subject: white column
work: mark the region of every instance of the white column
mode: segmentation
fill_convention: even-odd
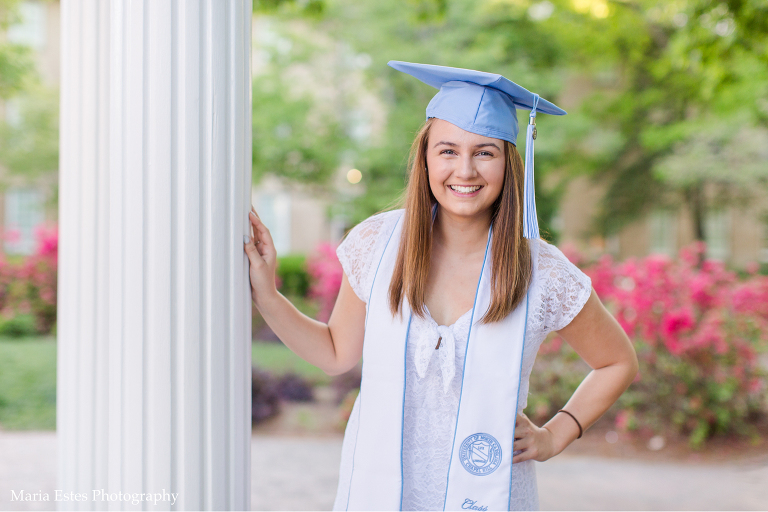
[[[242,239],[249,231],[251,172],[250,82],[251,0],[63,0],[59,217],[60,226],[57,426],[59,450],[59,488],[65,493],[87,493],[87,501],[58,501],[62,509],[250,509],[250,290]],[[101,501],[104,493],[178,493],[176,504]]]

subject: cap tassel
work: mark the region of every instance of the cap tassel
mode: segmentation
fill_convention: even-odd
[[[525,170],[524,193],[525,198],[524,209],[524,238],[533,239],[539,238],[539,230],[536,210],[534,180],[534,141],[536,137],[536,123],[535,125],[536,112],[539,96],[534,94],[532,109],[530,113],[530,120],[527,128],[527,132],[525,158]]]

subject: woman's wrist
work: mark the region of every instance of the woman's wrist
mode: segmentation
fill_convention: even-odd
[[[579,437],[580,430],[575,421],[565,413],[559,412],[548,421],[543,427],[551,433],[553,442],[554,455],[561,453],[566,447]]]
[[[278,301],[281,296],[280,292],[276,289],[265,293],[263,290],[259,293],[253,293],[252,296],[253,301],[260,313],[264,314],[268,312],[271,307]]]

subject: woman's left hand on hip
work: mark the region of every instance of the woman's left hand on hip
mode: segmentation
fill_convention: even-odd
[[[537,461],[542,462],[556,455],[554,444],[553,434],[546,428],[536,426],[525,414],[518,414],[516,420],[515,437],[513,451],[517,453],[513,457],[513,464],[533,459]]]

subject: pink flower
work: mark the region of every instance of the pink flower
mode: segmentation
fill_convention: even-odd
[[[630,412],[626,410],[622,410],[617,413],[615,420],[615,425],[618,430],[624,432],[628,430],[631,416]]]
[[[320,303],[320,310],[317,318],[322,321],[327,321],[330,317],[343,277],[343,270],[336,254],[335,247],[328,243],[321,243],[317,247],[314,255],[307,261],[307,268],[312,280],[309,292],[310,296],[318,299]]]
[[[760,393],[763,388],[763,381],[757,377],[753,377],[750,381],[748,385],[748,392],[755,395]]]
[[[51,257],[56,258],[58,253],[58,226],[56,225],[46,226],[42,224],[36,227],[34,231],[36,240],[37,242],[36,255],[46,257]]]
[[[561,350],[563,341],[562,337],[558,336],[553,336],[552,338],[546,339],[541,345],[539,349],[539,354],[551,354],[559,352]]]
[[[666,346],[670,352],[675,355],[679,355],[684,349],[682,337],[693,329],[695,323],[693,313],[690,308],[683,308],[669,312],[663,316],[662,325],[662,335]]]

